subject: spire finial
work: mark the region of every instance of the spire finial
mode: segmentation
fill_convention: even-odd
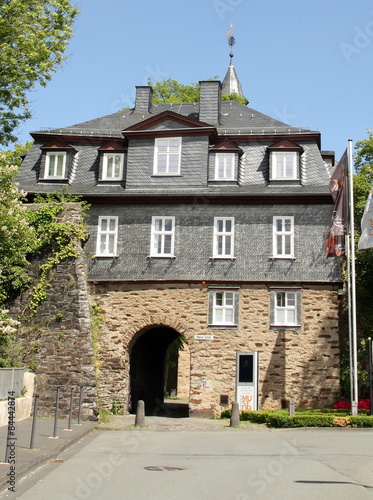
[[[230,54],[230,64],[232,64],[232,60],[234,55],[232,51],[232,48],[235,44],[235,38],[233,35],[233,25],[231,21],[230,26],[226,34],[226,35],[228,39],[228,44],[231,48]]]

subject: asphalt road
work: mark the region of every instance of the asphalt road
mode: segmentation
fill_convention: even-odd
[[[101,500],[105,499],[158,500],[188,500],[307,499],[318,500],[373,499],[373,429],[309,429],[277,430],[255,429],[251,430],[229,429],[210,431],[157,431],[133,430],[96,431],[60,455],[56,461],[40,468],[16,485],[16,493],[8,492],[0,497],[27,500]]]

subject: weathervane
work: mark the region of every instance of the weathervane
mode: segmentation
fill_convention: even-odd
[[[232,33],[233,33],[233,25],[231,21],[230,27],[227,32],[226,34],[228,38],[228,44],[231,48],[230,54],[230,62],[232,65],[232,60],[234,55],[232,51],[232,48],[235,44],[235,38]]]

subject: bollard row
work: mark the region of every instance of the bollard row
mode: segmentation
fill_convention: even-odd
[[[30,449],[34,448],[35,435],[36,429],[37,416],[39,396],[35,395],[34,397],[33,416],[31,432],[30,443]],[[57,387],[56,392],[55,406],[54,419],[53,434],[52,438],[58,438],[57,434],[58,424],[59,405],[60,391],[60,387]],[[73,403],[74,397],[74,389],[71,389],[69,414],[68,425],[67,430],[71,430],[72,422]],[[83,397],[83,386],[80,386],[79,391],[79,400],[77,425],[81,425],[81,413]]]

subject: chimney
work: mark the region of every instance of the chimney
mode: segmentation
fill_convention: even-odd
[[[220,81],[200,81],[200,108],[199,119],[200,121],[215,124],[219,124],[220,120],[221,112],[220,113],[221,105],[221,90],[222,86]]]
[[[143,113],[147,113],[151,112],[153,106],[152,102],[152,98],[153,90],[151,86],[136,86],[136,94],[135,107],[133,112]]]

